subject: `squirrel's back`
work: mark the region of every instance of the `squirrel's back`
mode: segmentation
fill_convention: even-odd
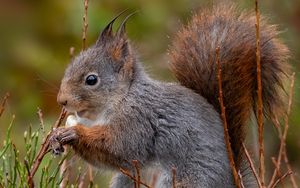
[[[180,83],[198,93],[208,100],[215,108],[220,113],[220,108],[218,98],[219,91],[218,86],[216,59],[216,48],[220,48],[220,53],[219,57],[222,70],[222,77],[223,97],[229,129],[230,138],[236,161],[239,166],[241,153],[241,145],[245,137],[245,125],[251,113],[251,111],[256,105],[257,94],[256,45],[256,35],[255,26],[256,20],[254,12],[241,12],[233,5],[218,5],[209,10],[202,10],[195,14],[187,26],[183,27],[177,35],[172,47],[169,52],[171,59],[171,68]],[[278,113],[282,108],[283,103],[281,99],[280,92],[283,76],[288,71],[287,60],[289,56],[289,51],[287,47],[277,39],[278,32],[276,26],[267,24],[264,18],[261,17],[260,24],[261,63],[263,94],[264,112],[266,116],[272,116]]]

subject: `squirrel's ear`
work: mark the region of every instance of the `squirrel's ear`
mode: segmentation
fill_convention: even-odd
[[[112,28],[113,30],[113,25],[116,19],[122,15],[123,13],[127,11],[127,9],[125,10],[120,13],[111,21],[109,23],[103,30],[100,34],[96,42],[96,46],[99,46],[104,43],[113,38],[113,33]]]
[[[128,40],[125,40],[122,45],[121,48],[122,58],[122,62],[121,68],[119,71],[119,77],[121,80],[125,80],[129,81],[132,80],[133,74],[134,59],[135,57],[133,53],[132,55],[132,51],[128,42]]]
[[[120,38],[111,50],[111,54],[113,59],[116,63],[122,64],[126,63],[127,59],[131,57],[132,54],[131,53],[130,46],[127,38],[125,37],[121,38]]]
[[[133,71],[133,67],[135,56],[133,53],[128,40],[128,39],[124,37],[119,40],[118,41],[112,49],[111,53],[111,57],[112,57],[115,69],[116,72],[119,73],[120,79],[123,80],[131,79]]]

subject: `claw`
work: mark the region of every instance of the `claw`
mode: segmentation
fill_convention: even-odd
[[[58,142],[56,138],[55,138],[50,142],[50,146],[52,150],[52,153],[55,155],[59,155],[63,153],[64,151],[64,149],[62,145]]]
[[[52,151],[53,154],[57,156],[62,154],[64,152],[64,148],[62,147],[58,148],[54,148]]]
[[[49,141],[50,141],[50,146],[54,155],[59,155],[63,153],[64,152],[64,148],[63,146],[67,144],[71,144],[72,145],[78,138],[77,134],[76,133],[73,129],[69,128],[60,128],[53,130],[52,134]]]

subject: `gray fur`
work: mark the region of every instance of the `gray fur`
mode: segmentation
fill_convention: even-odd
[[[177,187],[191,187],[195,188],[216,187],[235,187],[224,141],[224,132],[219,113],[215,109],[206,99],[192,90],[175,83],[165,83],[154,80],[145,73],[128,40],[125,35],[113,35],[110,30],[105,30],[97,41],[95,46],[79,54],[69,66],[62,81],[60,92],[58,96],[58,101],[63,104],[67,101],[66,107],[69,111],[77,113],[80,117],[93,121],[95,126],[108,126],[110,146],[103,151],[101,147],[106,140],[97,140],[92,144],[87,143],[85,148],[78,149],[78,154],[87,161],[95,166],[101,167],[103,164],[114,170],[118,170],[120,167],[133,172],[132,160],[138,160],[143,172],[155,165],[161,170],[156,187],[165,188],[171,187],[172,183],[171,171],[172,167],[176,168]],[[133,182],[119,172],[112,180],[111,187],[116,188],[133,187]],[[97,74],[99,81],[96,85],[92,86],[85,85],[85,79],[90,73]],[[227,37],[221,34],[221,38]],[[92,149],[91,145],[96,146]]]
[[[223,69],[222,80],[224,103],[226,107],[226,115],[229,126],[229,133],[236,163],[240,172],[251,172],[243,169],[249,165],[242,161],[242,149],[241,145],[245,137],[244,128],[250,115],[251,109],[256,107],[256,75],[254,17],[252,13],[238,13],[233,6],[224,5],[195,14],[190,24],[182,29],[179,33],[170,52],[172,61],[170,65],[177,78],[181,84],[159,82],[149,77],[144,71],[124,32],[125,25],[121,25],[121,31],[116,34],[112,33],[113,19],[100,35],[95,45],[79,54],[68,67],[63,78],[58,96],[58,102],[64,105],[69,112],[74,112],[79,120],[77,126],[55,130],[50,140],[52,149],[59,154],[63,144],[70,144],[79,155],[88,162],[100,168],[104,166],[114,170],[125,169],[133,174],[132,160],[138,160],[144,176],[147,176],[147,169],[155,167],[160,173],[156,186],[160,188],[168,188],[172,186],[171,168],[176,167],[177,188],[189,187],[196,188],[222,187],[229,188],[235,187],[224,141],[224,132],[219,113],[218,88],[215,65],[215,47],[220,45],[220,60]],[[283,109],[281,100],[279,96],[283,73],[287,73],[287,60],[289,52],[288,48],[276,38],[278,32],[274,26],[270,26],[262,18],[261,27],[261,40],[262,44],[261,53],[263,96],[265,114],[271,116]],[[126,188],[133,187],[133,181],[119,172],[113,179],[111,184],[111,188]],[[94,85],[90,85],[85,82],[87,77],[93,73],[99,81]],[[242,178],[246,186],[256,186],[247,181],[252,178]]]
[[[118,143],[110,148],[115,155],[122,158],[120,166],[128,169],[132,169],[131,160],[138,160],[144,170],[149,167],[154,163],[158,164],[163,171],[158,187],[170,187],[172,177],[170,177],[171,168],[175,167],[177,172],[176,176],[179,186],[184,187],[233,187],[232,177],[224,142],[223,128],[219,115],[209,103],[202,97],[191,90],[177,84],[158,82],[148,77],[141,66],[140,62],[135,61],[134,64],[132,78],[130,82],[118,83],[118,76],[113,69],[112,63],[99,48],[92,48],[80,54],[68,68],[65,77],[62,82],[65,91],[73,91],[69,94],[74,97],[68,100],[70,102],[83,104],[83,101],[93,108],[90,113],[94,112],[101,113],[105,112],[104,118],[108,121],[107,125],[116,130],[114,137],[118,138]],[[97,72],[102,83],[94,89],[88,89],[79,78],[83,78],[90,72]],[[132,183],[129,179],[120,174],[113,178],[112,187],[132,187],[127,185]],[[102,161],[93,161],[92,163],[97,166]],[[71,89],[67,89],[70,85],[77,87]],[[80,99],[77,103],[75,99]],[[124,83],[128,84],[125,88]]]
[[[122,133],[128,142],[124,145],[131,148],[124,148],[124,155],[132,159],[138,159],[145,167],[149,161],[154,161],[159,163],[165,171],[171,171],[172,166],[177,168],[177,177],[180,182],[191,186],[188,187],[222,187],[226,186],[231,187],[232,183],[231,171],[229,165],[224,140],[222,124],[220,120],[219,115],[205,99],[192,91],[176,84],[163,83],[155,81],[147,77],[143,74],[139,74],[134,80],[128,92],[123,101],[111,115],[115,117],[108,119],[113,119],[118,122],[124,122],[125,125]]]

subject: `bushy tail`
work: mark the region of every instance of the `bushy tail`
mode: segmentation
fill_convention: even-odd
[[[245,126],[253,108],[256,107],[257,94],[256,51],[256,38],[255,23],[256,19],[254,13],[248,12],[239,12],[234,5],[216,6],[210,10],[202,10],[192,18],[191,22],[178,33],[172,47],[169,52],[171,59],[171,68],[174,73],[181,84],[192,89],[207,99],[215,108],[220,113],[220,108],[218,98],[218,87],[216,59],[216,48],[220,46],[220,61],[222,69],[222,78],[223,96],[231,141],[236,163],[239,165],[240,161],[242,144],[245,138]],[[283,75],[287,73],[288,67],[287,61],[289,56],[289,51],[287,47],[276,38],[278,34],[276,26],[267,24],[263,17],[261,18],[260,25],[260,30],[262,85],[264,112],[265,116],[273,116],[279,113],[283,106],[283,101],[281,95]]]

